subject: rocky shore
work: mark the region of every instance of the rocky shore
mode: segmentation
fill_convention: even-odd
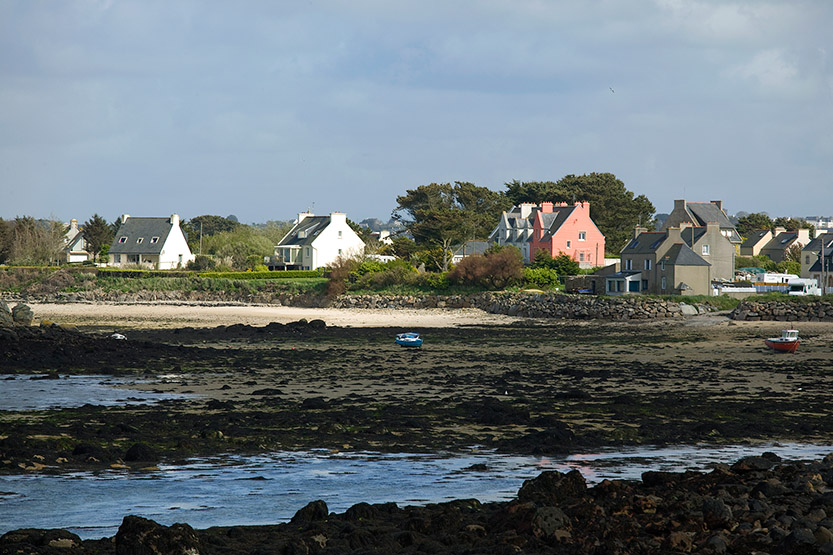
[[[514,501],[483,504],[473,498],[424,506],[358,503],[340,514],[330,513],[324,501],[313,501],[298,511],[289,523],[266,526],[231,526],[196,530],[183,523],[167,527],[139,516],[127,516],[113,539],[84,540],[65,530],[16,530],[0,536],[0,553],[143,554],[263,554],[425,553],[446,554],[495,553],[612,554],[657,553],[748,554],[833,554],[833,455],[813,462],[784,462],[770,452],[725,465],[720,463],[711,472],[645,472],[640,481],[607,480],[589,488],[580,472],[545,472],[523,484]]]

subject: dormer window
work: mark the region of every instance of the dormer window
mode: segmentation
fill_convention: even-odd
[[[121,236],[118,242],[121,244],[126,243],[127,239],[127,237],[125,236]]]
[[[160,237],[152,237],[150,241],[151,244],[154,244],[158,242],[159,238]]]
[[[142,237],[141,237],[137,239],[137,244],[139,244],[143,243],[144,238]]]
[[[302,239],[307,237],[307,233],[306,230],[300,230],[298,233],[298,238]]]

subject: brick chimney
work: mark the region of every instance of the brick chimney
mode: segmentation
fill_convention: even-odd
[[[541,205],[541,212],[544,213],[553,213],[553,203],[551,202],[542,202]]]

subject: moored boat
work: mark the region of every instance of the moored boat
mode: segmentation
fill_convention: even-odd
[[[423,340],[419,333],[413,332],[407,332],[398,334],[395,341],[398,345],[406,347],[422,347]]]
[[[798,334],[798,330],[792,329],[781,330],[783,331],[780,337],[769,338],[765,340],[766,346],[775,351],[782,352],[786,352],[795,353],[800,343],[800,340]]]

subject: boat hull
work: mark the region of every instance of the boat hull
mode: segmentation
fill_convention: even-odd
[[[766,339],[765,342],[766,346],[775,351],[780,352],[784,352],[795,353],[800,343],[800,340],[795,340],[785,341],[778,338],[770,339]]]

